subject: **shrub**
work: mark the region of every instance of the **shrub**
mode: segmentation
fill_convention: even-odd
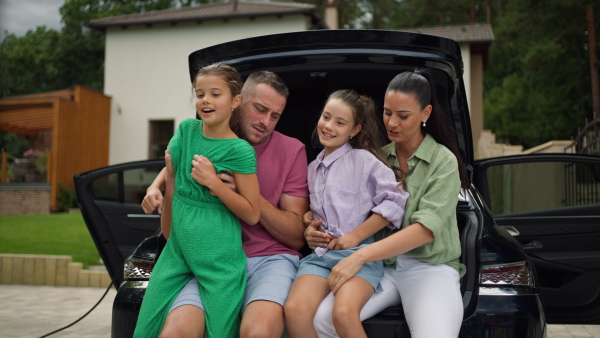
[[[76,193],[72,190],[70,190],[65,186],[61,183],[59,183],[59,190],[57,196],[59,203],[60,208],[65,211],[71,208],[77,208],[78,206],[77,198]]]

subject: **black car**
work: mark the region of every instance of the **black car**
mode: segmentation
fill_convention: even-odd
[[[438,94],[448,122],[448,127],[458,146],[472,178],[471,188],[462,190],[456,201],[458,222],[461,231],[462,261],[467,265],[467,273],[461,280],[465,316],[459,337],[546,337],[546,323],[600,324],[600,174],[600,157],[569,154],[522,155],[474,161],[470,121],[463,81],[463,67],[459,45],[453,40],[420,34],[394,31],[357,30],[331,30],[281,34],[238,40],[198,50],[190,55],[190,77],[203,64],[222,61],[235,67],[244,77],[257,70],[271,70],[281,76],[289,87],[291,95],[277,130],[304,142],[310,162],[320,149],[310,136],[328,94],[337,89],[352,88],[370,96],[381,105],[388,81],[402,71],[426,68],[434,75]],[[113,308],[112,337],[128,337],[132,334],[149,276],[165,242],[161,235],[158,215],[145,215],[140,205],[147,187],[164,165],[164,160],[152,160],[112,166],[76,175],[75,180],[77,194],[84,218],[118,291]],[[401,306],[388,309],[363,323],[369,337],[410,337]]]

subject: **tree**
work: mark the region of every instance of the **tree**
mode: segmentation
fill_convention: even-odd
[[[340,28],[402,29],[415,27],[492,22],[496,38],[491,47],[484,89],[485,127],[492,130],[500,140],[529,147],[554,139],[567,139],[574,135],[587,118],[592,119],[592,103],[591,74],[598,69],[598,62],[590,61],[590,51],[598,49],[598,42],[588,42],[588,17],[599,18],[600,6],[590,6],[594,1],[568,0],[337,0]],[[66,0],[60,10],[63,24],[60,32],[40,27],[19,38],[10,33],[0,44],[0,96],[4,97],[66,88],[79,84],[99,90],[103,90],[104,36],[86,27],[91,19],[213,2],[219,0]],[[328,0],[296,0],[300,2],[314,4],[321,12]],[[598,19],[590,24],[598,31]]]
[[[98,18],[164,9],[192,4],[213,2],[208,0],[66,0],[60,9],[63,25],[60,32],[41,26],[27,32],[25,36],[19,37],[9,33],[0,44],[0,97],[4,97],[70,88],[77,84],[84,85],[99,91],[103,91],[103,72],[105,40],[104,35],[88,28],[89,21]]]
[[[0,45],[0,87],[0,97],[12,96],[29,93],[34,93],[57,89],[61,84],[59,69],[56,60],[56,51],[54,47],[58,44],[59,33],[52,29],[47,29],[44,25],[28,31],[24,37],[18,37],[13,34],[8,34]]]
[[[416,27],[433,26],[441,26],[482,22],[486,22],[486,0],[459,0],[451,1],[429,0],[396,0],[396,9],[387,9],[387,27],[395,29]]]
[[[589,48],[597,48],[597,44],[593,46],[588,46],[585,16],[585,3],[578,1],[552,0],[543,1],[529,0],[513,0],[511,5],[506,8],[505,16],[499,18],[494,28],[496,39],[491,48],[489,63],[485,76],[485,127],[492,129],[498,138],[512,144],[521,144],[527,148],[555,139],[569,139],[577,134],[577,128],[583,125],[586,118],[592,119],[590,77],[590,69],[588,56]]]

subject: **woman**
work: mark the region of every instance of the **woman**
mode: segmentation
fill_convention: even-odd
[[[441,109],[436,99],[435,87],[430,75],[420,71],[400,73],[390,82],[385,94],[383,120],[391,143],[383,147],[388,163],[401,169],[406,175],[406,190],[409,194],[405,216],[401,229],[394,231],[384,228],[378,235],[379,241],[359,250],[341,261],[334,267],[328,280],[333,294],[367,262],[383,260],[386,268],[381,283],[384,291],[373,295],[361,312],[361,320],[369,318],[389,306],[402,302],[405,316],[413,338],[426,337],[457,337],[462,321],[463,309],[460,288],[460,279],[466,268],[458,261],[461,253],[456,217],[456,202],[461,187],[468,187],[468,182],[465,165],[460,161],[456,147],[448,136]],[[331,292],[320,306],[315,319],[315,327],[320,337],[336,336],[331,320],[333,297]],[[327,246],[331,238],[310,225],[304,234],[311,248]]]

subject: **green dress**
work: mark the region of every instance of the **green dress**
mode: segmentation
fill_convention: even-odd
[[[199,184],[191,177],[192,161],[195,154],[206,156],[214,165],[217,172],[224,170],[245,174],[256,173],[256,156],[254,150],[246,141],[239,139],[213,139],[205,137],[202,133],[202,121],[193,119],[183,120],[169,144],[175,175],[176,188],[173,198],[172,217],[172,228],[169,239],[153,270],[141,308],[134,336],[146,338],[159,336],[170,307],[184,285],[194,276],[198,279],[200,295],[205,309],[206,337],[239,337],[240,313],[246,282],[246,257],[242,248],[241,235],[241,226],[238,219],[223,203],[219,198],[210,194],[207,188]]]

